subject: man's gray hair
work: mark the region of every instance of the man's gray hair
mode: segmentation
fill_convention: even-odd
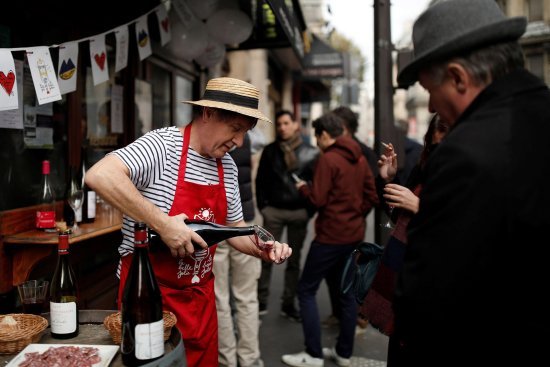
[[[512,41],[488,46],[451,59],[444,62],[433,64],[426,69],[431,70],[432,81],[437,84],[441,83],[445,75],[446,66],[452,62],[460,64],[467,70],[474,80],[477,85],[487,85],[493,81],[517,69],[524,67],[524,56],[521,47],[517,41]]]

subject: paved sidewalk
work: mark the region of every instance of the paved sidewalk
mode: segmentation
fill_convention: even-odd
[[[266,367],[273,367],[286,366],[281,360],[282,354],[296,353],[304,350],[304,342],[301,324],[293,322],[281,316],[280,311],[281,304],[280,297],[282,293],[284,272],[284,265],[273,267],[268,308],[268,314],[261,317],[262,322],[260,328],[260,346],[263,360]],[[356,336],[351,366],[356,367],[386,367],[388,338],[369,325],[363,333]],[[317,298],[321,320],[325,319],[330,313],[330,304],[326,284],[322,283]],[[322,329],[323,347],[330,347],[334,345],[338,330],[334,327]],[[302,263],[305,259],[311,239],[308,235],[302,255]],[[326,360],[325,367],[338,366],[333,362]]]

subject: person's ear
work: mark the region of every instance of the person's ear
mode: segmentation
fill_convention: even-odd
[[[459,94],[464,94],[471,85],[472,81],[471,77],[467,71],[461,64],[457,63],[449,63],[447,66],[447,72],[448,76],[453,86]]]
[[[214,112],[211,108],[207,107],[203,107],[202,114],[202,119],[203,121],[207,121],[211,118],[214,113]]]

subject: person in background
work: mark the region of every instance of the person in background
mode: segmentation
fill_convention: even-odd
[[[219,366],[228,367],[263,367],[263,362],[260,357],[259,338],[259,314],[257,292],[258,281],[261,271],[261,261],[255,257],[249,256],[233,248],[224,241],[217,248],[214,260],[215,288],[219,335]],[[255,208],[252,185],[251,139],[248,132],[245,136],[243,145],[229,152],[238,169],[239,189],[242,207],[243,218],[247,225],[253,225],[255,217]]]
[[[397,176],[400,183],[406,183],[410,174],[414,168],[418,164],[422,151],[423,147],[420,143],[413,139],[408,136],[409,123],[404,120],[398,120],[398,125],[402,127],[402,129],[399,129],[399,134],[403,133],[404,149],[405,157],[403,167],[399,168],[397,172]]]
[[[344,129],[344,135],[349,136],[360,145],[363,154],[367,160],[372,173],[376,173],[378,168],[377,164],[378,158],[374,150],[361,141],[356,135],[358,129],[359,123],[357,114],[347,106],[341,106],[336,108],[332,111],[339,117],[341,118],[343,123]]]
[[[413,26],[414,58],[398,74],[398,83],[403,86],[418,82],[429,94],[429,109],[451,124],[451,130],[430,157],[424,170],[419,210],[408,225],[408,243],[393,302],[395,316],[394,343],[389,345],[388,366],[457,366],[538,365],[547,358],[550,302],[544,291],[547,286],[549,209],[550,201],[546,166],[550,159],[547,143],[550,132],[550,91],[545,83],[525,69],[525,60],[519,40],[528,27],[525,17],[506,18],[497,2],[490,0],[449,0],[435,3],[419,16]]]
[[[341,275],[347,259],[359,243],[364,239],[366,227],[365,215],[379,202],[372,173],[359,145],[350,136],[343,136],[343,123],[335,113],[328,113],[315,120],[313,126],[318,145],[322,152],[316,164],[312,184],[301,181],[296,184],[302,195],[307,198],[319,211],[315,222],[315,237],[311,244],[299,282],[298,293],[306,351],[282,356],[282,361],[291,366],[324,366],[324,357],[333,360],[340,366],[349,366],[353,350],[357,312],[357,304],[351,291],[340,295],[341,315],[339,326],[339,333],[335,346],[331,348],[322,348],[321,339],[321,326],[316,299],[316,295],[321,283],[328,273],[338,271]]]
[[[446,135],[450,127],[448,123],[442,121],[437,114],[434,113],[424,137],[424,144],[419,161],[412,170],[406,185],[399,185],[397,157],[393,150],[393,145],[389,143],[379,161],[379,174],[376,179],[377,193],[383,205],[393,207],[392,215],[396,224],[389,237],[385,247],[378,270],[368,293],[360,307],[360,315],[369,320],[370,324],[386,335],[392,337],[394,321],[392,307],[392,300],[395,289],[396,275],[402,267],[407,241],[407,226],[412,216],[418,212],[419,206],[419,195],[422,189],[421,180],[428,158]]]
[[[288,242],[293,250],[293,255],[287,263],[285,271],[284,288],[282,296],[281,315],[293,321],[300,322],[300,315],[295,306],[296,289],[300,273],[301,250],[307,233],[307,227],[309,220],[313,213],[306,199],[299,194],[292,176],[294,174],[305,180],[311,180],[314,162],[318,154],[318,149],[303,142],[301,135],[301,125],[288,110],[278,111],[275,118],[276,136],[276,141],[266,146],[261,154],[256,181],[256,191],[257,205],[263,217],[263,226],[277,238],[281,236],[286,226]],[[270,288],[272,264],[262,263],[262,270],[258,286],[259,307],[261,316],[267,312],[267,308]]]
[[[369,147],[358,139],[355,134],[356,134],[358,127],[358,118],[356,113],[346,106],[342,106],[335,108],[332,112],[342,119],[344,130],[343,135],[352,137],[360,146],[363,154],[367,160],[372,172],[374,176],[378,172],[377,159],[376,153]],[[340,310],[339,297],[340,283],[339,270],[336,273],[327,275],[326,281],[328,289],[332,312],[322,323],[322,327],[329,327],[337,325],[339,321],[341,312]],[[358,317],[358,332],[364,331],[369,322],[360,317]]]
[[[86,183],[106,201],[124,213],[122,229],[123,239],[119,249],[121,260],[118,273],[120,274],[119,307],[133,252],[133,226],[136,221],[142,221],[159,234],[166,247],[151,251],[149,255],[162,293],[164,309],[174,313],[185,345],[187,366],[193,367],[218,365],[218,328],[212,267],[216,246],[208,248],[202,238],[186,226],[184,219],[200,219],[231,226],[245,226],[240,199],[236,166],[228,151],[243,144],[245,133],[254,127],[258,119],[269,121],[258,109],[260,91],[251,84],[232,78],[216,78],[208,81],[202,100],[185,102],[197,106],[193,120],[184,127],[167,127],[151,131],[127,146],[108,154],[91,168],[86,175]],[[226,240],[228,244],[242,252],[271,263],[281,263],[292,254],[292,249],[286,244],[275,241],[268,247],[260,248],[252,236],[242,236]],[[201,246],[202,250],[194,250],[193,241]]]

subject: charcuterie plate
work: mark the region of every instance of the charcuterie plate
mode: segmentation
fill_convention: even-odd
[[[97,353],[100,359],[98,362],[92,364],[88,364],[84,361],[80,361],[75,360],[74,366],[84,366],[88,365],[94,367],[108,367],[114,357],[119,349],[119,345],[96,345],[74,344],[30,344],[26,347],[8,363],[5,367],[17,367],[29,357],[26,354],[37,352],[41,354],[45,352],[50,348],[56,348],[55,350],[59,352],[61,358],[68,355],[68,358],[74,360],[76,355],[81,353],[74,353],[75,349],[72,349],[71,352],[67,353],[69,349],[65,347],[73,347],[80,348],[76,351],[84,351],[84,348],[97,348]]]

